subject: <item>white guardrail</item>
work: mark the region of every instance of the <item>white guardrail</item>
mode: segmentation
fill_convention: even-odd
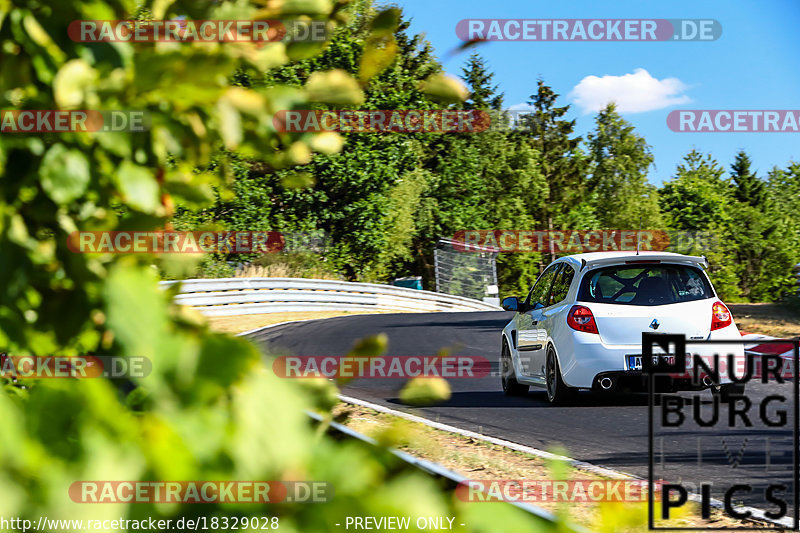
[[[198,279],[178,281],[164,281],[159,284],[165,288],[176,283],[182,284],[175,299],[177,303],[190,306],[208,316],[226,316],[297,311],[321,311],[380,310],[404,312],[431,312],[500,311],[500,307],[474,299],[432,292],[378,284],[295,278],[226,278],[222,279]]]

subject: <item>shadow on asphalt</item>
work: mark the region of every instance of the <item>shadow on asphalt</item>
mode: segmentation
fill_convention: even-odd
[[[560,409],[565,409],[583,407],[638,406],[647,406],[647,394],[607,395],[600,395],[582,391],[575,400],[565,406],[551,406],[543,390],[530,391],[526,396],[506,396],[500,391],[453,392],[450,400],[435,405],[435,407],[474,408],[503,408],[514,407]],[[398,405],[406,405],[397,398],[386,399],[387,402]]]
[[[395,328],[404,328],[416,326],[435,327],[439,326],[448,328],[461,329],[466,328],[473,329],[478,328],[491,329],[497,332],[498,344],[500,337],[500,333],[502,329],[511,319],[488,319],[464,321],[455,322],[451,321],[443,321],[425,320],[423,319],[418,321],[408,320],[401,324],[385,323],[379,327],[390,329]]]

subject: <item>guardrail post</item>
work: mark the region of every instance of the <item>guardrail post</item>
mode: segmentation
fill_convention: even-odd
[[[437,248],[434,248],[434,259],[435,281],[435,291],[440,293],[439,280],[440,273],[439,270],[439,252]]]

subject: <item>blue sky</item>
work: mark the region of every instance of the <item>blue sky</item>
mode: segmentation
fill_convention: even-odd
[[[800,0],[767,0],[758,2],[677,0],[666,2],[574,0],[562,2],[529,0],[396,0],[411,21],[411,31],[424,34],[434,47],[447,72],[458,76],[470,51],[452,57],[446,54],[461,43],[454,30],[461,19],[664,18],[710,18],[721,22],[722,36],[713,42],[488,42],[473,48],[486,59],[505,98],[505,107],[525,103],[534,91],[539,77],[561,95],[559,102],[572,104],[569,117],[577,119],[576,130],[581,136],[593,128],[594,114],[576,103],[575,87],[587,106],[604,97],[588,82],[578,86],[588,76],[606,77],[612,89],[627,87],[630,101],[618,104],[651,110],[622,113],[652,147],[656,168],[651,168],[650,181],[657,185],[674,175],[675,167],[692,148],[714,155],[727,170],[738,149],[745,149],[754,161],[754,167],[762,177],[775,165],[783,167],[791,160],[800,161],[800,133],[673,133],[666,125],[667,114],[674,109],[800,109]],[[648,89],[630,91],[632,81]],[[659,96],[659,88],[667,91]]]

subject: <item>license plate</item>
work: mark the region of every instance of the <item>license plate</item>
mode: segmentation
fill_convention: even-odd
[[[628,355],[628,370],[642,370],[642,355]],[[675,363],[675,359],[674,355],[666,354],[659,355],[653,355],[653,365],[657,365],[659,357],[668,364],[672,365]]]

